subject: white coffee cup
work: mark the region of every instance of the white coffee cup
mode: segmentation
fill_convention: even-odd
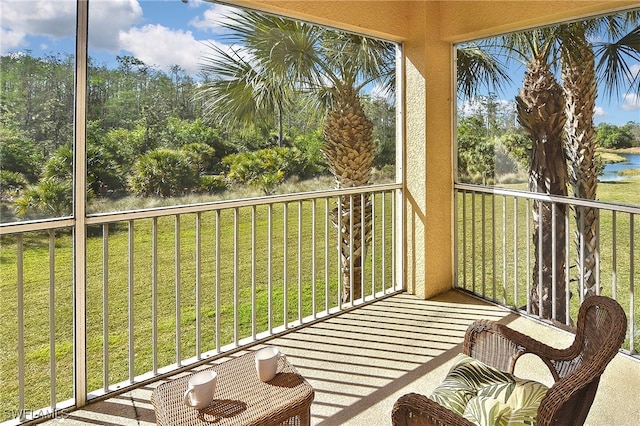
[[[217,379],[217,373],[211,369],[194,374],[189,380],[187,389],[184,395],[184,403],[189,406],[199,409],[207,408],[213,400]]]
[[[280,358],[287,358],[276,347],[265,347],[255,352],[255,359],[257,375],[261,381],[266,382],[270,381],[276,376],[278,367],[278,362]]]

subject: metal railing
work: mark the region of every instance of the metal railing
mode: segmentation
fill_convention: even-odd
[[[2,370],[1,407],[17,407],[4,412],[0,421],[19,424],[33,419],[57,416],[62,409],[118,391],[289,330],[402,290],[396,271],[397,222],[401,185],[395,184],[287,195],[86,216],[86,265],[75,265],[85,270],[86,311],[80,316],[74,307],[74,220],[69,218],[42,222],[18,223],[0,227],[3,260],[0,270],[3,309]],[[367,248],[361,268],[362,299],[344,302],[345,271],[354,257],[344,259],[338,248],[345,234],[353,234],[353,226],[362,226],[362,244]],[[359,206],[370,213],[371,227],[349,221],[351,229],[333,226],[334,218],[348,212],[339,211],[344,205]],[[86,318],[85,351],[74,351],[77,318]],[[78,389],[76,373],[85,367],[86,383]],[[77,353],[86,353],[86,359],[77,359]],[[353,255],[352,247],[341,249]]]
[[[456,235],[456,286],[495,302],[527,314],[540,315],[543,310],[542,303],[532,302],[531,293],[543,294],[541,287],[548,267],[552,272],[551,311],[543,317],[556,319],[563,309],[570,314],[562,321],[570,324],[575,319],[581,302],[587,292],[586,278],[592,272],[595,276],[595,293],[614,297],[623,307],[628,317],[628,331],[623,350],[637,357],[640,350],[640,317],[636,313],[640,307],[640,300],[635,297],[635,283],[640,281],[640,268],[638,268],[640,207],[546,195],[506,189],[463,184],[455,184],[457,218]],[[584,219],[574,219],[577,209],[594,209],[596,213],[595,242],[595,270],[587,271],[585,256]],[[535,215],[536,203],[552,212],[550,226],[542,226],[542,215]],[[544,249],[542,241],[547,241],[547,249],[553,248],[552,261],[543,267],[542,257]],[[563,299],[558,308],[555,301]]]

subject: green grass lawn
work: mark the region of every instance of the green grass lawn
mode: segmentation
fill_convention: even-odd
[[[103,371],[107,370],[107,385],[128,380],[130,367],[136,376],[152,370],[155,356],[159,368],[196,355],[196,318],[200,324],[200,351],[213,350],[269,328],[269,318],[273,327],[304,317],[320,311],[338,304],[338,259],[336,230],[330,224],[325,260],[325,205],[318,201],[313,226],[311,202],[289,203],[286,224],[282,205],[274,205],[271,217],[271,262],[269,266],[268,206],[239,208],[237,250],[234,239],[234,210],[223,211],[217,223],[215,212],[199,214],[200,238],[200,264],[196,260],[196,214],[181,215],[177,226],[175,216],[122,222],[109,225],[108,238],[103,239],[103,226],[91,226],[87,242],[87,349],[89,390],[104,388]],[[24,234],[24,271],[23,282],[25,407],[36,409],[49,405],[52,376],[55,380],[57,401],[73,397],[73,254],[70,230],[58,230],[51,239],[48,231]],[[9,236],[0,240],[0,297],[3,307],[0,312],[0,410],[12,410],[18,407],[18,307],[16,238]],[[476,291],[500,302],[521,306],[526,303],[526,281],[529,273],[524,264],[527,236],[523,225],[517,230],[519,247],[513,248],[511,227],[507,231],[507,256],[502,258],[502,200],[498,197],[496,203],[495,249],[488,234],[484,249],[487,253],[496,252],[495,262],[489,254],[484,265],[475,264],[477,271],[484,270],[484,279],[475,282]],[[379,199],[376,208],[375,262],[376,292],[382,289],[382,277],[391,285],[391,198],[386,199],[386,228],[382,227]],[[622,215],[617,218],[618,298],[629,311],[629,272],[624,267],[629,258],[629,220]],[[597,197],[603,201],[639,205],[640,179],[635,178],[613,183],[600,183]],[[608,238],[613,218],[607,214],[601,217],[602,271],[611,271],[612,243]],[[603,294],[611,294],[613,277],[608,273],[602,276]],[[372,263],[370,251],[366,265],[368,294],[370,290]],[[272,283],[272,313],[268,312],[268,294],[269,269]],[[504,213],[509,224],[515,213],[511,200]],[[504,273],[511,282],[518,282],[516,300],[513,285],[501,286]],[[255,216],[255,253],[252,249],[251,217]],[[471,287],[472,264],[466,263],[467,288]],[[154,287],[157,302],[155,346],[153,301]],[[132,337],[135,363],[130,366],[128,348]],[[132,269],[129,268],[129,242],[134,246]],[[196,280],[199,284],[199,310],[196,309]],[[467,241],[466,260],[470,262],[471,241]],[[635,257],[640,251],[640,238],[635,238]],[[103,356],[105,326],[108,361]],[[382,271],[383,238],[387,263]],[[482,249],[482,240],[476,239],[476,253]],[[55,330],[49,330],[50,316],[54,317]],[[314,243],[316,251],[315,263],[310,259]],[[55,245],[54,256],[50,258],[49,244]],[[518,206],[518,216],[525,214],[523,205]],[[129,324],[129,309],[133,310],[133,324]],[[181,265],[177,281],[176,257]],[[298,224],[299,207],[303,219],[300,228]],[[235,255],[238,260],[237,274],[233,267]],[[219,248],[215,245],[217,231],[220,235]],[[571,309],[578,310],[575,297]],[[52,351],[55,374],[51,372]],[[330,275],[325,278],[325,262]],[[234,311],[234,296],[239,303]],[[49,335],[56,336],[52,346]],[[157,273],[154,285],[154,261]],[[635,233],[640,229],[636,218]],[[487,213],[495,207],[486,205]],[[256,309],[251,311],[254,296]]]
[[[533,283],[531,270],[534,266],[535,251],[532,240],[533,226],[526,228],[526,200],[518,200],[516,207],[512,198],[485,196],[484,206],[480,195],[476,196],[474,205],[470,194],[466,195],[466,217],[462,213],[463,194],[458,194],[458,221],[467,223],[465,234],[459,227],[458,242],[458,285],[508,306],[526,307],[529,283]],[[632,302],[634,312],[640,312],[640,300],[631,298],[632,290],[639,278],[638,257],[640,250],[640,224],[636,216],[633,231],[633,252],[632,247],[630,214],[618,213],[615,218],[616,242],[612,241],[614,218],[612,212],[601,210],[599,228],[601,238],[599,244],[600,252],[601,294],[610,296],[614,294],[629,316]],[[634,179],[598,184],[598,200],[630,205],[640,205],[640,179]],[[570,291],[572,295],[570,303],[571,318],[575,321],[579,307],[579,272],[576,266],[578,254],[574,240],[576,225],[573,214],[569,211],[569,227]],[[640,317],[636,316],[635,351],[640,351]],[[632,277],[630,267],[633,255],[635,262],[635,271]],[[510,186],[514,189],[524,189],[524,184]],[[475,226],[475,239],[470,236]],[[624,346],[629,349],[629,336]],[[471,217],[475,207],[475,222]],[[517,212],[517,226],[513,223]],[[518,239],[514,245],[514,236]]]
[[[131,368],[134,376],[153,370],[154,357],[159,368],[196,355],[196,325],[199,318],[200,352],[214,350],[256,333],[277,327],[289,322],[311,315],[322,311],[338,304],[338,259],[336,230],[329,224],[325,251],[326,217],[324,200],[316,202],[314,223],[311,201],[288,204],[286,224],[283,204],[273,204],[271,218],[271,262],[269,266],[269,206],[238,208],[237,213],[237,244],[235,238],[236,219],[233,210],[222,211],[218,219],[215,212],[146,219],[108,225],[108,238],[103,238],[105,226],[90,226],[87,244],[87,348],[89,390],[104,388],[103,371],[107,370],[107,385],[128,380]],[[51,377],[55,377],[57,401],[73,397],[73,336],[72,241],[68,231],[58,231],[50,241],[48,232],[24,234],[24,274],[23,278],[25,407],[34,408],[49,406]],[[0,369],[0,406],[3,411],[18,408],[18,334],[16,276],[17,246],[15,237],[4,237],[1,245],[0,294],[4,307],[0,312]],[[388,288],[392,284],[391,257],[391,196],[386,194],[385,230],[382,225],[381,195],[376,195],[375,265],[370,250],[366,265],[365,294],[372,293],[372,270],[375,266],[375,290],[381,292],[383,275]],[[55,374],[51,374],[51,351],[50,332],[55,334]],[[133,339],[134,365],[129,364],[129,339]],[[196,258],[196,221],[199,225],[199,264]],[[271,301],[272,311],[269,315],[269,270],[272,286]],[[54,259],[49,258],[49,242],[55,244]],[[132,242],[134,249],[130,268],[128,247]],[[108,359],[103,356],[105,327]],[[54,316],[55,331],[49,328],[50,315]],[[52,260],[54,265],[53,282],[48,271]],[[133,313],[133,324],[129,323],[130,308]],[[196,288],[200,305],[196,309]],[[216,248],[216,233],[221,236]],[[255,232],[251,224],[255,214]],[[232,266],[238,258],[238,270]],[[315,260],[311,255],[315,243]],[[153,313],[154,295],[157,308]],[[387,259],[384,271],[382,257]],[[325,278],[325,262],[329,273]],[[154,345],[154,320],[156,333]]]

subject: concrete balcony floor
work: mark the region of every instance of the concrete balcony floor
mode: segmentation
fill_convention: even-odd
[[[280,347],[288,359],[316,390],[311,410],[313,425],[359,425],[368,426],[389,424],[392,406],[398,397],[409,392],[430,393],[446,374],[451,359],[460,352],[465,329],[474,319],[487,318],[498,320],[549,344],[559,347],[567,346],[574,336],[456,291],[452,291],[434,299],[425,301],[406,294],[391,297],[271,340],[266,343]],[[635,425],[640,417],[640,362],[624,355],[618,355],[606,370],[586,424],[591,425]],[[71,413],[65,418],[50,420],[47,424],[151,425],[155,423],[154,411],[149,401],[153,389],[164,381],[159,381],[90,405]],[[517,375],[550,384],[550,376],[543,365],[525,356],[516,371]],[[221,358],[211,362],[218,363],[229,358]]]

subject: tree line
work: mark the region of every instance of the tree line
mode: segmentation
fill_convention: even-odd
[[[169,197],[187,192],[221,192],[230,183],[253,184],[269,195],[287,177],[295,174],[302,178],[329,172],[339,189],[372,184],[374,167],[395,163],[395,108],[393,103],[365,95],[373,87],[379,87],[383,93],[393,95],[395,88],[396,45],[392,43],[253,11],[230,12],[221,25],[228,30],[229,52],[210,43],[210,53],[200,58],[204,65],[197,85],[176,66],[169,74],[153,69],[134,57],[118,57],[119,67],[114,71],[89,63],[87,143],[87,198],[126,195]],[[18,109],[15,116],[7,117],[14,133],[9,136],[32,144],[34,156],[43,155],[30,163],[34,172],[29,182],[16,167],[3,173],[15,188],[12,203],[16,215],[27,218],[70,213],[73,151],[70,132],[56,139],[43,151],[31,125],[25,109]],[[370,237],[370,226],[359,223],[371,221],[371,206],[367,195],[361,204],[351,205],[348,197],[341,197],[333,215],[334,226],[355,232],[342,231],[343,299],[361,298],[360,271]],[[18,83],[7,94],[7,112],[19,107],[21,77],[29,78],[19,66],[57,71],[72,61],[60,61],[50,68],[46,60],[24,61],[23,54],[7,57],[7,65],[17,65],[11,75]],[[44,92],[71,101],[73,92],[68,80]],[[23,143],[13,143],[13,155],[28,160],[18,147]],[[51,74],[39,75],[34,80],[47,84]],[[45,114],[45,122],[52,122],[52,114]],[[349,249],[349,241],[354,241],[357,247]],[[70,121],[62,120],[67,131]],[[45,166],[37,167],[39,159]]]
[[[292,101],[300,107],[289,109],[279,136],[277,121],[269,118],[243,123],[203,116],[203,98],[197,95],[198,88],[215,78],[203,71],[196,80],[177,65],[166,72],[147,65],[135,57],[119,55],[115,69],[89,61],[87,97],[87,192],[89,199],[140,196],[170,197],[194,193],[212,194],[221,192],[236,184],[254,186],[265,194],[272,194],[282,182],[293,175],[303,179],[329,173],[321,151],[323,115],[317,110],[303,107],[308,104],[303,93],[292,94]],[[3,222],[33,218],[63,216],[71,213],[72,197],[74,78],[74,60],[72,56],[59,54],[36,57],[28,53],[1,56],[2,84],[0,104],[0,214]],[[375,123],[376,167],[395,162],[395,107],[382,99],[363,96],[363,104]]]
[[[531,140],[523,128],[517,123],[515,103],[502,104],[496,100],[494,96],[477,96],[472,100],[477,107],[471,114],[460,111],[457,126],[458,179],[463,182],[482,184],[506,184],[526,181],[531,152]],[[627,148],[640,147],[640,122],[631,121],[623,125],[601,123],[596,126],[594,142],[601,148],[614,150]],[[596,155],[596,168],[599,176],[604,169],[605,163]]]

